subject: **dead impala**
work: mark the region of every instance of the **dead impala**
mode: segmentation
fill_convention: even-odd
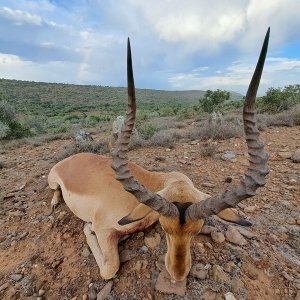
[[[267,164],[268,156],[264,149],[263,143],[259,141],[259,132],[256,126],[254,115],[254,105],[267,51],[270,28],[268,29],[254,74],[250,83],[244,104],[243,117],[245,135],[249,156],[249,166],[239,184],[227,189],[222,193],[212,197],[196,189],[190,179],[182,173],[176,172],[150,172],[135,164],[127,161],[127,155],[128,145],[135,121],[136,104],[130,44],[128,39],[127,60],[128,102],[128,109],[125,123],[120,136],[112,152],[112,159],[95,154],[83,153],[72,156],[58,163],[51,169],[48,179],[50,188],[54,190],[54,195],[51,202],[52,208],[56,206],[62,197],[73,213],[85,222],[84,231],[89,246],[100,269],[101,276],[105,279],[113,278],[120,266],[118,250],[118,242],[120,237],[145,229],[158,219],[166,235],[167,245],[167,252],[165,258],[165,267],[174,281],[181,281],[185,279],[191,269],[191,257],[190,248],[192,236],[200,232],[204,222],[203,218],[210,215],[217,215],[226,220],[247,226],[247,221],[241,219],[233,208],[242,200],[254,196],[257,189],[265,184],[265,177],[269,171]]]

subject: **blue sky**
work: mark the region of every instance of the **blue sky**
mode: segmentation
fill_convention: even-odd
[[[239,92],[245,94],[268,26],[271,26],[271,35],[268,55],[259,93],[263,94],[269,87],[283,87],[289,84],[299,84],[300,72],[300,0],[150,0],[93,0],[55,0],[0,0],[0,78],[16,79],[36,81],[122,86],[126,86],[126,40],[129,35],[131,40],[136,87],[175,90],[199,89],[203,90],[220,88]]]

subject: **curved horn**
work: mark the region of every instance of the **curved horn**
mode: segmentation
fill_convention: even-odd
[[[178,215],[178,211],[175,205],[169,202],[159,195],[150,191],[143,186],[139,184],[131,174],[128,167],[127,156],[127,152],[131,134],[134,126],[136,111],[136,102],[134,81],[132,63],[130,41],[128,37],[127,52],[127,71],[128,93],[128,109],[126,115],[126,119],[121,131],[121,135],[116,143],[116,148],[112,152],[112,167],[116,173],[116,179],[121,182],[125,190],[133,194],[139,202],[148,206],[162,215],[170,217],[174,217]]]
[[[267,165],[268,155],[264,150],[263,144],[259,139],[259,132],[256,125],[254,114],[254,109],[257,92],[266,56],[268,45],[270,30],[270,28],[268,28],[257,64],[246,95],[243,112],[243,118],[245,135],[247,144],[250,164],[245,174],[245,178],[236,186],[231,189],[228,189],[221,194],[207,199],[201,202],[191,205],[186,212],[186,216],[193,220],[197,220],[210,215],[219,213],[222,210],[229,207],[234,207],[241,201],[255,195],[258,188],[265,185],[265,176],[269,173],[269,169]]]

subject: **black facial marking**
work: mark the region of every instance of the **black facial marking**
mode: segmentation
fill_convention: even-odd
[[[185,213],[188,207],[192,204],[191,202],[181,203],[177,202],[173,202],[173,203],[177,208],[179,212],[179,221],[181,225],[185,223]]]

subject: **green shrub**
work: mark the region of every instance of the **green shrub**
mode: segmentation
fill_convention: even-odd
[[[265,96],[261,97],[258,101],[258,107],[261,112],[265,112],[276,113],[291,109],[296,104],[300,103],[300,85],[290,85],[283,88],[274,88],[272,87],[268,89]]]
[[[151,138],[156,132],[160,131],[160,128],[157,126],[153,124],[149,123],[144,123],[146,124],[138,124],[137,126],[137,130],[139,134],[140,134],[143,139],[147,140]]]

